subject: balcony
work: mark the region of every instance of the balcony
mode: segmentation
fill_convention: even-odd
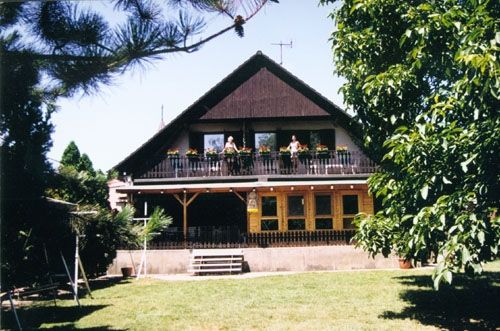
[[[182,156],[176,157],[166,157],[150,169],[137,176],[136,179],[148,179],[217,178],[233,176],[243,177],[248,176],[287,176],[299,176],[303,177],[333,175],[341,176],[364,175],[373,173],[376,168],[376,164],[361,152],[355,151],[330,151],[320,154],[315,153],[294,157],[287,155],[281,155],[277,152],[272,152],[267,155],[254,154],[245,156],[226,157],[219,155],[212,157],[203,156],[191,157]]]

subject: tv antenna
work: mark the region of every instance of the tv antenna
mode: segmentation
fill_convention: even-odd
[[[283,46],[290,46],[288,47],[292,48],[293,44],[291,40],[290,43],[284,43],[280,41],[280,43],[273,43],[270,45],[280,46],[280,63],[278,64],[282,65],[283,64],[282,55]]]

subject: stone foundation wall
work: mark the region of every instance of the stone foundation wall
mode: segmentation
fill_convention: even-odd
[[[268,248],[243,248],[245,263],[250,272],[287,271],[341,270],[394,268],[398,268],[398,259],[394,256],[387,258],[380,256],[374,259],[369,257],[367,253],[352,246],[316,246],[312,247],[290,247]],[[147,255],[148,274],[168,274],[187,273],[190,254],[190,250],[148,250]],[[141,260],[142,250],[118,250],[117,256],[108,270],[108,274],[121,274],[121,267],[127,267],[138,268]]]

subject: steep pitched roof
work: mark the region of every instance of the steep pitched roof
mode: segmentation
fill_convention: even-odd
[[[330,115],[336,123],[358,137],[359,131],[349,115],[336,105],[278,64],[259,51],[242,64],[220,82],[208,91],[161,130],[113,168],[121,172],[130,172],[146,160],[157,154],[183,130],[185,123],[200,119],[215,119],[226,118],[231,106],[235,106],[234,100],[228,100],[227,97],[245,84],[254,84],[272,76],[270,85],[274,84],[275,89],[279,88],[291,95],[297,100],[297,95],[301,94],[310,101],[305,101],[308,116],[319,116]],[[231,118],[272,117],[274,114],[266,114],[258,110],[258,102],[253,107],[239,108],[242,112],[237,114],[233,112]],[[302,116],[306,114],[300,113],[304,108],[292,107],[292,116]]]

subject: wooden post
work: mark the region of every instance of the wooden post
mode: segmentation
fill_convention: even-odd
[[[186,243],[187,239],[188,230],[187,223],[187,208],[195,199],[200,193],[201,192],[196,192],[188,201],[187,196],[187,192],[183,192],[183,196],[182,201],[180,198],[177,194],[173,194],[174,198],[183,206],[183,232],[184,240]]]
[[[183,209],[183,232],[184,240],[186,243],[187,239],[187,200],[187,194],[185,191],[183,194],[183,203],[182,201]]]

